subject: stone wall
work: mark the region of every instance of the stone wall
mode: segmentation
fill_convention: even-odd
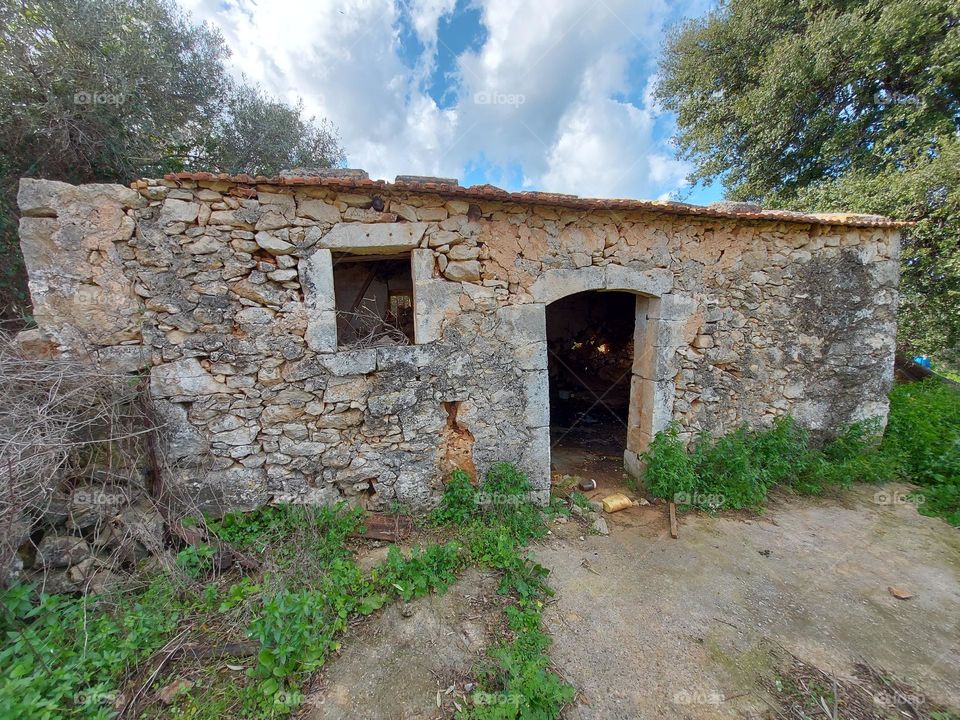
[[[688,435],[703,430],[718,434],[788,412],[817,432],[831,433],[855,420],[885,416],[894,353],[898,238],[897,228],[853,221],[680,214],[669,207],[573,209],[523,196],[466,197],[394,185],[350,188],[338,183],[290,186],[211,178],[140,181],[131,186],[80,185],[23,179],[20,192],[21,238],[38,325],[67,352],[84,353],[129,372],[149,371],[151,391],[167,435],[168,480],[212,505],[248,507],[271,501],[329,502],[347,495],[375,508],[396,501],[420,508],[436,502],[447,469],[460,465],[482,474],[493,461],[513,461],[528,473],[542,500],[548,488],[550,459],[545,305],[580,290],[622,290],[637,294],[632,395],[626,457],[629,469],[654,434],[675,418]],[[415,344],[338,350],[334,280],[336,262],[374,255],[411,258]]]

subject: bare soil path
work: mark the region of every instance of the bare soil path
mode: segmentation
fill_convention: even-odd
[[[686,515],[682,518],[679,540],[669,538],[664,505],[633,508],[608,516],[610,537],[584,535],[584,527],[574,523],[556,526],[552,535],[535,549],[539,561],[551,569],[550,581],[558,595],[544,619],[555,640],[552,655],[559,670],[582,691],[578,703],[565,712],[567,718],[775,718],[761,681],[770,680],[788,653],[832,676],[851,678],[859,660],[897,676],[937,703],[960,707],[960,533],[942,521],[921,516],[910,504],[882,505],[874,501],[879,488],[862,486],[837,498],[776,497],[763,517]],[[909,589],[915,597],[899,601],[887,589],[892,585]]]
[[[868,712],[840,716],[856,718],[919,717],[893,707],[871,706],[877,690],[857,677],[858,662],[893,675],[913,688],[913,700],[960,708],[960,532],[939,520],[920,516],[911,504],[877,505],[875,487],[861,486],[832,498],[774,497],[765,515],[681,516],[679,540],[670,539],[664,505],[637,507],[606,516],[611,535],[593,537],[576,519],[552,525],[552,533],[532,548],[538,560],[551,569],[550,582],[557,594],[543,616],[554,641],[551,653],[558,671],[581,691],[577,701],[563,713],[570,720],[750,718],[756,720],[799,716],[783,713],[769,688],[790,673],[808,682],[820,672],[822,684],[857,683]],[[390,607],[347,632],[341,656],[327,666],[307,701],[302,715],[316,720],[450,718],[469,692],[471,667],[492,641],[502,617],[503,598],[496,595],[497,577],[471,569],[446,594]],[[901,586],[914,594],[908,601],[893,597],[887,587]],[[386,551],[380,547],[368,561],[373,563]],[[827,717],[814,708],[806,717]]]

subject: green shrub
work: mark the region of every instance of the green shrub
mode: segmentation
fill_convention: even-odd
[[[462,549],[458,543],[452,541],[442,545],[436,544],[414,548],[409,557],[405,558],[396,546],[390,546],[386,560],[376,568],[373,574],[374,583],[383,591],[398,596],[406,601],[422,596],[432,591],[443,593],[456,579],[456,573],[463,566]]]
[[[701,434],[688,453],[680,438],[678,426],[672,424],[666,432],[658,434],[643,457],[647,465],[645,475],[647,488],[656,496],[674,500],[679,506],[690,506],[712,511],[727,508],[760,507],[772,485],[789,480],[802,472],[808,459],[807,434],[788,418],[780,418],[768,429],[755,432],[744,426],[732,433],[716,439]]]
[[[431,522],[436,525],[462,525],[473,516],[477,509],[476,491],[472,484],[468,475],[463,470],[457,469],[452,474],[450,479],[445,488],[440,504],[432,512],[430,518]]]
[[[769,429],[751,430],[745,426],[715,440],[703,434],[686,449],[675,424],[657,435],[642,458],[646,462],[645,481],[648,490],[656,496],[674,500],[680,505],[715,511],[721,508],[761,507],[771,487],[780,484],[804,494],[820,493],[831,487],[849,487],[852,482],[882,482],[898,478],[922,486],[915,495],[920,512],[941,517],[960,527],[960,394],[955,388],[933,379],[920,383],[896,386],[890,396],[890,412],[886,430],[881,439],[878,424],[873,421],[852,424],[843,434],[819,448],[810,447],[807,433],[787,417],[778,419]]]
[[[925,514],[942,517],[953,525],[960,526],[960,393],[956,388],[934,379],[923,382],[896,386],[890,396],[890,416],[881,449],[896,467],[901,477],[922,486],[923,502],[918,504],[919,511]]]
[[[161,647],[176,627],[185,606],[174,594],[168,581],[154,582],[145,592],[123,597],[115,607],[106,608],[94,597],[42,596],[38,605],[31,601],[33,589],[25,586],[15,586],[2,593],[4,637],[0,655],[0,718],[107,718],[113,715],[111,708],[118,691],[118,683],[126,671],[147,658]]]

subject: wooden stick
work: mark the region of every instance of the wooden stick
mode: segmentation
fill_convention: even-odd
[[[676,507],[674,502],[670,501],[668,505],[669,511],[670,534],[673,539],[678,539],[678,528],[676,514]]]

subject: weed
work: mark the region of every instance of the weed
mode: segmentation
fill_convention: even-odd
[[[457,543],[452,541],[443,545],[433,544],[426,547],[415,548],[409,558],[405,558],[395,546],[390,546],[386,561],[375,569],[372,577],[375,584],[381,591],[396,595],[406,601],[422,596],[432,591],[443,592],[456,580],[456,573],[462,567],[461,546]]]
[[[452,474],[439,505],[430,515],[431,522],[436,525],[463,524],[474,515],[477,509],[477,493],[471,482],[469,477],[464,471],[457,469]]]
[[[194,546],[192,545],[186,547],[177,554],[176,563],[190,578],[197,579],[212,568],[212,560],[216,550],[211,546],[207,544],[199,544]]]
[[[472,696],[472,704],[458,713],[457,717],[484,720],[519,718],[555,718],[574,695],[574,690],[550,670],[549,637],[542,630],[541,618],[542,598],[553,594],[546,582],[548,570],[524,556],[523,548],[531,539],[543,536],[546,532],[543,513],[529,502],[529,482],[523,474],[510,464],[500,464],[492,467],[479,490],[452,480],[433,520],[446,519],[446,524],[456,524],[467,555],[471,563],[500,570],[502,574],[498,592],[516,597],[516,605],[507,609],[509,634],[488,652],[486,659],[476,669],[480,687]],[[475,498],[491,499],[495,502],[473,502],[469,511],[468,499],[471,492]]]
[[[810,447],[808,434],[788,417],[780,418],[768,429],[753,430],[745,426],[716,440],[703,434],[686,449],[675,424],[657,435],[642,459],[646,462],[645,485],[652,494],[675,501],[681,506],[694,506],[711,512],[723,508],[760,508],[772,486],[783,485],[798,493],[819,494],[832,487],[849,487],[852,482],[878,482],[901,478],[923,487],[917,494],[919,512],[942,517],[953,525],[960,525],[960,396],[955,389],[935,380],[895,387],[890,396],[889,422],[882,440],[877,422],[854,423],[841,435],[820,448]]]
[[[0,653],[0,717],[47,718],[73,717],[104,718],[112,716],[110,709],[117,694],[118,684],[124,673],[159,649],[175,629],[186,604],[175,596],[169,583],[160,578],[144,592],[121,600],[115,608],[103,607],[95,597],[43,596],[35,606],[30,600],[34,589],[17,585],[0,596],[4,611],[3,625],[5,640]]]

